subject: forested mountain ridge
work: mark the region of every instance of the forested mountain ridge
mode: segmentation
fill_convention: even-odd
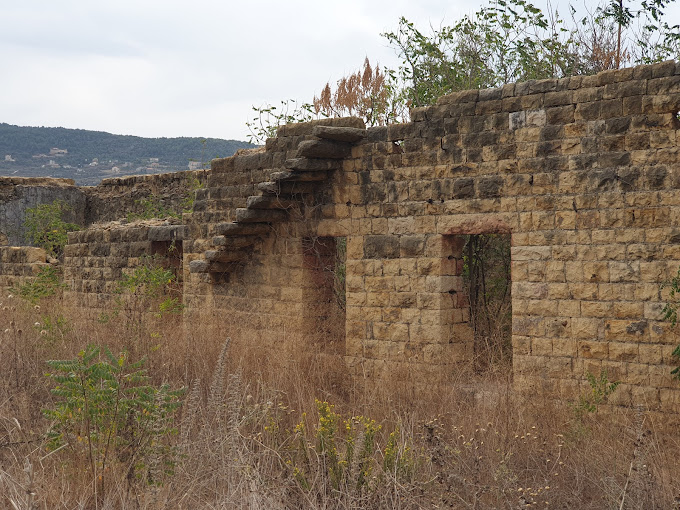
[[[46,176],[74,178],[78,184],[85,185],[97,184],[102,178],[143,173],[155,173],[187,170],[191,160],[197,167],[206,166],[212,158],[231,156],[237,149],[255,146],[243,141],[193,137],[165,138],[146,138],[128,135],[116,135],[104,132],[75,129],[44,127],[25,127],[0,123],[0,176]]]

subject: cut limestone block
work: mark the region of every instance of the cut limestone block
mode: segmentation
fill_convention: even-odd
[[[236,249],[243,248],[248,246],[252,246],[256,241],[256,236],[235,236],[231,237],[222,235],[213,237],[213,245],[221,247],[225,249]]]
[[[210,262],[228,262],[243,261],[250,257],[250,251],[242,250],[209,250],[205,252],[205,259]]]
[[[312,131],[312,135],[325,139],[351,143],[361,140],[366,137],[366,130],[357,128],[347,127],[325,126],[315,126]]]
[[[246,207],[249,209],[289,209],[297,206],[298,202],[274,196],[268,195],[266,196],[252,196],[247,199]]]
[[[309,194],[313,193],[318,189],[318,185],[314,182],[279,181],[277,182],[264,182],[257,185],[258,190],[268,194],[288,196],[303,194]]]
[[[324,140],[308,140],[300,142],[298,146],[297,157],[318,158],[343,159],[349,156],[351,152],[351,146],[346,144]]]
[[[285,167],[292,170],[305,171],[329,171],[339,169],[342,167],[341,162],[337,160],[323,159],[295,158],[285,160]]]
[[[263,209],[257,209],[237,208],[235,218],[238,223],[270,223],[288,220],[288,216],[286,212],[281,210]]]
[[[244,235],[248,236],[257,235],[263,235],[271,232],[271,226],[264,224],[241,224],[234,222],[224,222],[216,225],[215,232],[223,236],[239,236]]]
[[[309,172],[280,171],[272,173],[271,176],[272,181],[297,181],[301,182],[322,181],[326,179],[328,173],[319,171]]]

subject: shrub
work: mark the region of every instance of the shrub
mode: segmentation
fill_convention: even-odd
[[[146,220],[157,218],[165,218],[170,217],[175,218],[179,218],[180,214],[175,211],[164,206],[158,198],[154,197],[140,199],[135,201],[136,205],[140,206],[142,212],[131,212],[127,214],[127,221]]]
[[[67,232],[79,230],[80,226],[76,224],[65,222],[63,219],[63,213],[71,209],[69,205],[59,199],[49,204],[41,204],[33,208],[26,209],[26,218],[24,223],[27,233],[28,240],[33,244],[44,249],[48,255],[55,257],[60,257],[63,253],[64,248],[67,242]]]
[[[587,413],[597,413],[599,405],[606,403],[609,397],[621,383],[617,381],[610,382],[608,376],[607,370],[601,370],[598,377],[587,371],[586,377],[590,387],[590,391],[579,396],[579,401],[573,407],[578,418],[582,418]]]
[[[66,285],[62,282],[60,269],[53,266],[44,266],[39,271],[34,280],[26,283],[15,286],[10,290],[24,299],[34,304],[40,300],[54,295]]]
[[[99,322],[106,323],[117,317],[121,318],[126,329],[133,333],[132,339],[139,340],[150,337],[158,337],[158,333],[151,331],[148,326],[153,327],[152,321],[148,320],[150,315],[160,319],[167,319],[168,315],[180,315],[184,309],[181,299],[172,293],[176,277],[172,269],[163,267],[161,258],[157,256],[142,258],[142,263],[131,272],[123,274],[114,291],[116,295],[112,312],[100,314]],[[127,344],[128,349],[132,349],[132,344]]]
[[[308,439],[305,418],[295,427],[294,432],[297,438],[293,443],[298,446],[291,451],[293,457],[287,462],[292,468],[292,475],[302,490],[308,491],[318,489],[319,479],[323,480],[322,485],[326,484],[337,494],[356,495],[377,490],[383,474],[389,474],[392,479],[398,483],[402,483],[410,477],[415,459],[410,447],[401,439],[398,428],[389,435],[384,451],[379,447],[377,435],[383,428],[373,420],[364,416],[355,416],[345,419],[335,411],[335,406],[325,401],[316,400],[318,420],[314,427],[315,437],[315,444],[311,445]],[[382,457],[382,464],[378,461],[377,457]],[[375,470],[380,476],[373,476]],[[309,455],[312,451],[317,455]]]
[[[144,359],[130,363],[126,351],[114,356],[108,348],[101,349],[90,345],[73,359],[46,361],[52,372],[46,375],[57,383],[51,392],[60,399],[53,408],[44,409],[44,413],[53,423],[48,433],[49,447],[54,450],[67,446],[78,456],[85,459],[94,481],[104,487],[111,465],[117,464],[121,466],[127,479],[132,480],[133,476],[144,477],[148,483],[161,483],[163,475],[171,473],[173,451],[166,443],[167,435],[175,432],[173,427],[175,412],[180,406],[179,398],[184,390],[172,390],[166,385],[153,388],[143,368]]]
[[[132,212],[128,213],[126,219],[130,222],[138,220],[147,220],[161,218],[180,218],[183,213],[189,213],[193,211],[196,190],[200,189],[202,185],[199,179],[195,175],[190,175],[183,187],[184,188],[182,198],[179,207],[166,207],[159,198],[152,196],[136,200],[135,203],[142,210],[139,212]]]

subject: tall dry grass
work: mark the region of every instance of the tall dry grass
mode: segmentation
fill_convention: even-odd
[[[290,339],[290,345],[272,345],[267,338],[248,337],[240,332],[229,345],[226,339],[237,326],[220,315],[182,329],[180,319],[151,321],[143,334],[132,343],[122,324],[103,324],[62,308],[58,301],[43,300],[37,308],[5,293],[0,300],[0,508],[28,509],[293,508],[476,508],[672,509],[680,496],[680,439],[677,428],[668,427],[669,419],[652,416],[643,409],[614,409],[607,413],[576,413],[568,404],[540,396],[513,395],[509,375],[491,371],[482,377],[466,366],[429,396],[414,390],[409,380],[352,382],[341,358]],[[175,434],[168,438],[173,446],[174,473],[154,477],[149,472],[159,469],[159,459],[147,459],[147,475],[130,478],[124,459],[112,468],[104,494],[96,491],[97,484],[76,449],[48,450],[45,434],[50,424],[40,411],[56,403],[46,372],[46,359],[69,359],[90,343],[109,346],[113,351],[129,348],[131,360],[146,356],[152,383],[187,387]],[[318,417],[324,401],[333,404],[339,427],[334,433],[328,419]],[[335,450],[319,442],[322,434],[332,434]],[[364,451],[372,445],[363,461],[347,450]],[[368,419],[380,427],[372,439]],[[62,315],[61,327],[52,325]]]

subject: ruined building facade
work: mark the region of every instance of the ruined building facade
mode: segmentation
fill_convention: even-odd
[[[622,382],[613,396],[617,404],[642,404],[653,410],[680,410],[680,384],[669,375],[676,361],[670,355],[680,340],[661,315],[669,291],[661,286],[677,274],[680,263],[680,64],[668,62],[587,76],[524,82],[491,89],[460,92],[440,98],[436,105],[412,111],[410,123],[368,128],[358,119],[331,119],[282,127],[263,149],[213,161],[197,192],[193,210],[175,224],[96,224],[123,215],[141,186],[168,186],[148,178],[111,180],[84,192],[89,229],[70,234],[63,264],[69,304],[96,311],[107,308],[114,283],[145,254],[169,255],[182,273],[186,325],[224,320],[225,331],[237,340],[270,342],[274,349],[293,338],[343,356],[356,377],[401,377],[424,383],[443,380],[474,355],[467,301],[463,287],[462,238],[467,234],[502,233],[511,235],[513,382],[519,388],[539,388],[559,396],[574,395],[583,384],[585,374],[607,369],[610,379]],[[323,275],[334,267],[338,243],[346,243],[344,314],[332,310],[333,281]],[[1,273],[6,274],[28,263],[4,247]]]

